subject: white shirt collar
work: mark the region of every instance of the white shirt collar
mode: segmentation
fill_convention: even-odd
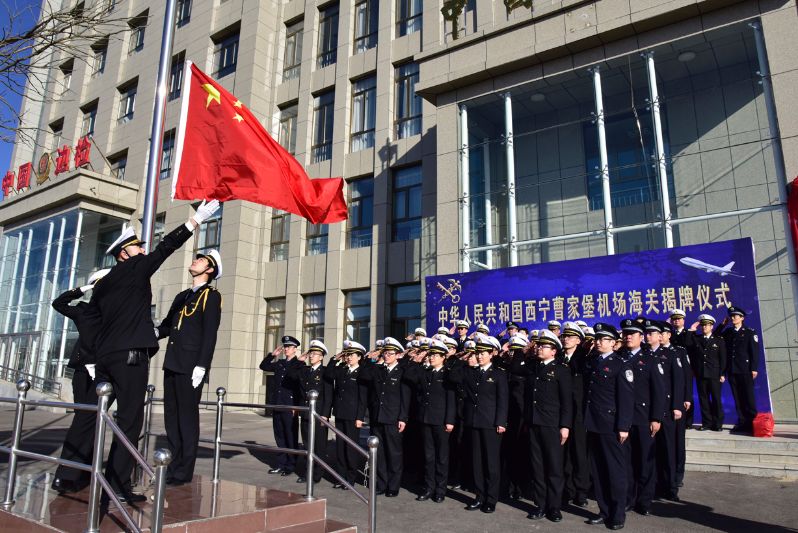
[[[492,363],[490,361],[488,364],[484,365],[485,366],[480,365],[480,369],[484,371],[486,371],[491,367]]]

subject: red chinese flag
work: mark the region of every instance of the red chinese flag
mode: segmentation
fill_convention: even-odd
[[[239,100],[187,60],[182,96],[181,122],[177,142],[172,198],[189,200],[214,199],[221,201],[241,199],[273,207],[302,216],[313,223],[333,223],[347,219],[347,208],[343,195],[343,178],[310,179],[299,162],[275,141],[258,120]]]

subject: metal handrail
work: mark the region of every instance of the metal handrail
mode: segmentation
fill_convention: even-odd
[[[367,441],[368,452],[317,413],[316,406],[319,394],[315,389],[308,392],[308,406],[259,404],[230,402],[225,402],[227,391],[223,386],[216,389],[217,401],[200,401],[199,405],[216,406],[215,438],[199,437],[199,442],[213,444],[214,448],[212,481],[215,488],[219,483],[221,449],[223,445],[249,449],[298,455],[307,457],[307,464],[305,476],[306,484],[306,500],[310,501],[314,500],[314,492],[313,469],[317,463],[333,476],[336,480],[351,491],[360,500],[368,505],[368,532],[373,533],[377,532],[376,519],[376,496],[377,458],[379,439],[375,436],[369,436]],[[308,413],[308,421],[316,421],[330,429],[333,433],[336,439],[340,439],[368,460],[369,470],[369,489],[367,497],[363,495],[315,453],[315,423],[308,423],[308,440],[305,451],[262,444],[222,440],[224,407],[282,410],[287,410]],[[140,438],[141,454],[146,458],[150,437],[165,437],[166,433],[158,433],[151,431],[152,404],[164,402],[163,398],[155,398],[153,394],[155,390],[154,385],[148,385],[145,403],[145,412],[144,431]]]
[[[88,504],[87,533],[99,533],[101,490],[104,490],[120,511],[123,517],[132,530],[140,532],[141,530],[121,503],[102,472],[103,457],[106,429],[110,428],[115,435],[145,469],[148,474],[155,477],[155,498],[151,523],[151,532],[158,533],[162,532],[165,488],[166,469],[171,460],[171,453],[167,450],[156,450],[155,455],[155,470],[150,467],[108,414],[108,407],[113,389],[109,383],[99,383],[96,388],[98,399],[97,405],[70,403],[40,400],[28,400],[26,396],[31,387],[30,381],[21,378],[16,384],[18,394],[17,398],[0,398],[0,403],[14,403],[16,406],[11,447],[0,446],[0,452],[9,453],[8,479],[3,500],[0,504],[4,509],[10,509],[14,502],[18,456],[56,464],[91,472],[90,494]],[[20,449],[25,405],[53,407],[96,412],[97,420],[93,456],[91,465],[44,455]]]
[[[6,366],[0,365],[0,376],[5,380],[9,381],[25,379],[32,383],[32,389],[47,393],[52,392],[59,398],[61,394],[61,382],[19,370],[15,368]]]

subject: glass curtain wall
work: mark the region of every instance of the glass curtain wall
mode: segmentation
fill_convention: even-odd
[[[55,297],[72,287],[83,285],[92,272],[110,265],[105,250],[121,231],[122,220],[89,211],[74,209],[64,213],[29,224],[6,230],[0,242],[2,257],[0,261],[0,366],[5,379],[14,379],[16,372],[26,373],[43,379],[34,379],[34,385],[50,391],[54,380],[63,375],[66,362],[78,335],[72,322],[54,311],[50,305]]]
[[[512,265],[510,219],[515,218],[515,265],[588,257],[608,254],[603,176],[609,175],[609,213],[614,254],[666,247],[664,216],[671,220],[674,246],[741,237],[736,209],[766,208],[779,202],[775,165],[753,29],[744,22],[601,63],[592,69],[569,72],[461,104],[460,134],[468,148],[460,154],[460,197],[467,193],[467,211],[461,207],[461,225],[468,259],[460,267],[468,271]],[[663,143],[658,148],[649,80],[651,67],[655,76]],[[695,221],[683,218],[729,211],[731,220]],[[597,87],[601,93],[602,120],[597,120]],[[599,146],[600,127],[607,137],[604,154]],[[511,203],[507,192],[514,181],[515,201]],[[663,209],[663,186],[668,195],[667,209]]]

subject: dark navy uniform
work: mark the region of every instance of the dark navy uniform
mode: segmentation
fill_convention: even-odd
[[[694,411],[697,405],[696,402],[693,370],[690,360],[694,350],[696,336],[694,332],[686,329],[677,332],[674,327],[671,339],[671,344],[684,350],[686,359],[687,366],[683,367],[687,370],[685,378],[690,380],[689,386],[690,390],[690,394],[685,397],[685,401],[689,401],[691,404],[690,408],[685,411],[682,423],[686,429],[692,428],[694,415]],[[682,360],[683,365],[685,364],[685,360]]]
[[[590,484],[590,475],[587,454],[587,435],[584,424],[585,388],[585,377],[587,361],[587,353],[582,346],[578,346],[571,356],[563,354],[559,361],[570,369],[572,380],[572,404],[573,422],[569,436],[565,444],[564,455],[564,469],[565,483],[564,488],[565,500],[571,500],[579,504],[586,502]]]
[[[589,454],[594,490],[599,507],[601,517],[608,525],[625,524],[625,511],[628,494],[628,439],[622,444],[619,439],[619,432],[629,432],[632,425],[635,410],[634,381],[634,372],[629,364],[613,351],[606,355],[599,354],[594,357],[588,358],[585,377],[587,384],[587,396],[585,412],[585,426],[588,432]],[[597,339],[600,334],[600,325],[596,324]]]
[[[403,468],[403,437],[398,428],[398,422],[407,422],[412,392],[411,387],[404,379],[405,366],[396,362],[390,370],[386,365],[370,363],[364,364],[359,378],[370,387],[369,400],[369,422],[373,432],[380,440],[381,452],[378,456],[377,492],[398,493],[401,484]]]
[[[678,428],[674,414],[675,410],[683,415],[684,407],[684,374],[679,354],[672,345],[667,347],[662,345],[654,353],[660,367],[664,370],[665,401],[661,427],[656,437],[657,487],[657,493],[666,498],[674,499],[678,496],[677,475],[677,449],[676,444]]]
[[[523,426],[524,412],[524,401],[527,378],[527,373],[517,373],[512,371],[512,361],[505,358],[495,358],[493,362],[507,373],[509,398],[508,411],[508,427],[502,438],[502,483],[501,492],[507,491],[512,499],[518,499],[525,490],[528,492],[530,473],[527,436]],[[525,355],[523,350],[515,348],[512,352],[513,359],[520,358],[523,362]]]
[[[158,328],[158,338],[170,337],[163,365],[164,375],[164,419],[169,447],[172,453],[172,460],[167,469],[167,478],[177,482],[187,482],[192,480],[197,455],[199,432],[199,404],[205,379],[195,389],[192,385],[192,372],[195,367],[202,367],[209,374],[221,317],[222,298],[219,292],[210,285],[205,284],[179,293],[174,300],[166,316]]]
[[[685,348],[671,344],[671,348],[675,351],[680,362],[683,373],[684,384],[683,393],[683,402],[690,402],[690,409],[683,410],[683,415],[681,419],[677,421],[676,442],[676,483],[677,487],[681,487],[683,482],[686,462],[686,438],[685,434],[688,426],[688,421],[687,417],[688,411],[692,411],[694,399],[694,382],[692,369],[689,356]]]
[[[270,352],[259,365],[260,370],[274,373],[274,389],[271,394],[270,402],[279,405],[300,405],[302,398],[297,381],[288,375],[293,373],[295,368],[301,368],[304,364],[295,358],[278,360]],[[295,414],[287,410],[272,410],[273,430],[277,446],[289,449],[296,449],[298,438],[298,420]],[[295,454],[278,454],[276,467],[270,471],[276,474],[278,469],[282,474],[287,475],[294,471],[296,460]],[[287,336],[283,338],[284,345],[287,341]]]
[[[419,409],[416,414],[415,421],[422,425],[425,462],[424,490],[421,494],[439,500],[445,496],[449,465],[449,434],[446,430],[446,425],[454,425],[457,405],[454,387],[448,383],[447,376],[448,371],[445,366],[440,369],[426,368],[416,364],[409,364],[405,373],[405,379],[415,386]]]
[[[101,318],[97,309],[85,302],[78,302],[75,306],[70,303],[81,298],[83,293],[79,287],[62,293],[51,303],[54,309],[74,322],[79,335],[69,359],[67,367],[73,369],[72,387],[74,402],[82,404],[97,404],[96,384],[91,378],[84,365],[95,364],[94,347],[94,339],[101,322]],[[76,410],[65,438],[60,458],[86,464],[91,464],[93,455],[93,447],[97,414],[89,411]],[[54,488],[58,490],[79,491],[90,483],[89,473],[60,465],[55,472]]]
[[[725,372],[729,382],[735,402],[738,419],[737,425],[739,430],[752,431],[752,423],[757,413],[754,395],[754,383],[752,372],[758,372],[759,362],[759,349],[758,336],[754,329],[743,326],[738,329],[730,327],[721,332],[726,345],[727,363]]]
[[[331,381],[334,385],[332,411],[335,416],[335,427],[340,430],[348,437],[355,442],[359,442],[359,430],[356,425],[356,421],[361,421],[365,419],[368,391],[367,385],[360,380],[360,373],[364,370],[362,365],[352,369],[347,364],[339,363],[332,358],[325,369],[325,378]],[[337,461],[341,470],[341,474],[347,482],[353,485],[362,466],[364,461],[359,453],[348,446],[341,440],[336,439]]]
[[[156,248],[149,253],[136,255],[116,264],[93,292],[91,303],[99,308],[102,324],[96,338],[97,381],[110,381],[117,402],[116,423],[131,443],[138,442],[143,422],[145,396],[149,373],[149,360],[157,351],[159,347],[152,318],[152,297],[151,278],[168,257],[184,244],[194,234],[184,224],[180,226],[165,236]],[[125,446],[114,438],[106,466],[106,478],[117,493],[130,493],[130,478],[134,465],[134,460]]]
[[[713,336],[696,335],[694,348],[691,358],[698,391],[702,421],[702,429],[709,429],[720,431],[722,427],[724,416],[721,395],[721,384],[720,379],[726,368],[726,349],[725,342],[722,338]]]
[[[316,409],[318,414],[328,419],[331,414],[333,390],[332,383],[324,377],[324,365],[320,363],[315,366],[292,366],[289,370],[289,378],[297,380],[301,397],[306,405],[308,400],[308,395],[311,390],[316,390],[318,394]],[[328,435],[327,426],[317,422],[315,430],[314,453],[326,461],[326,454]],[[301,432],[302,440],[307,448],[309,445],[309,438],[308,415],[303,412],[301,416]],[[321,482],[323,469],[317,466],[314,470],[314,482]]]

